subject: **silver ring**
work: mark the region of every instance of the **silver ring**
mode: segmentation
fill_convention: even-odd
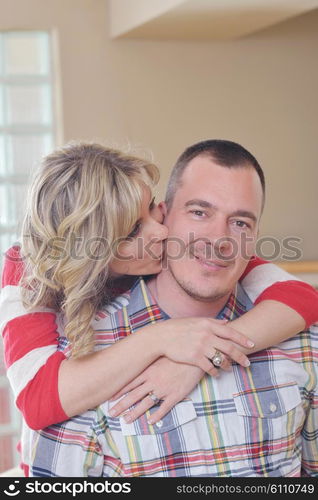
[[[156,405],[161,401],[160,398],[157,397],[153,392],[152,390],[151,392],[149,392],[148,396],[151,398],[155,405]]]
[[[220,368],[221,365],[223,361],[223,356],[220,352],[216,350],[216,351],[213,357],[211,358],[209,358],[211,362],[216,368]]]

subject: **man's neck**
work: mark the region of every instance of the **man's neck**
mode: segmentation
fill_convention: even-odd
[[[209,301],[202,301],[188,295],[168,273],[163,271],[147,283],[151,293],[158,304],[163,311],[172,318],[187,317],[216,317],[228,301],[230,294],[227,295],[221,298]]]

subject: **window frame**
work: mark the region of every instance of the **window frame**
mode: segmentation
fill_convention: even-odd
[[[31,172],[25,174],[10,172],[5,167],[9,157],[9,140],[15,136],[27,137],[45,135],[50,137],[50,150],[56,147],[57,142],[62,136],[61,120],[57,121],[60,114],[59,98],[58,73],[59,68],[56,57],[57,49],[55,32],[50,30],[20,30],[0,31],[0,109],[2,105],[2,116],[0,116],[0,148],[3,143],[4,151],[0,157],[5,163],[4,168],[0,169],[0,186],[28,186]],[[50,123],[34,123],[8,124],[6,120],[7,114],[6,89],[18,86],[38,85],[48,85],[50,90]],[[11,36],[25,36],[37,34],[45,35],[47,47],[46,58],[47,74],[24,74],[4,75],[5,39]],[[18,465],[20,457],[15,447],[20,439],[21,427],[21,417],[15,406],[13,394],[0,360],[0,390],[6,389],[9,407],[10,421],[6,423],[0,421],[0,437],[10,437],[13,462],[12,467]],[[21,220],[11,223],[3,223],[0,217],[0,249],[1,253],[0,264],[1,270],[3,253],[7,248],[2,247],[3,241],[11,239],[10,247],[17,238]],[[60,133],[58,135],[58,124]],[[7,208],[9,214],[9,204]],[[10,203],[8,195],[8,203]]]

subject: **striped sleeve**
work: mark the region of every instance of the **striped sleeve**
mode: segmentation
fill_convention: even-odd
[[[307,327],[318,321],[318,291],[308,284],[303,282],[279,267],[271,263],[254,256],[250,261],[244,273],[241,278],[241,283],[250,299],[256,304],[265,300],[274,300],[283,303],[298,312],[304,319]]]
[[[19,254],[19,248],[15,247],[7,251],[2,274],[2,288],[0,296],[0,329],[3,338],[4,354],[8,378],[15,397],[15,401],[29,427],[39,429],[64,420],[68,418],[61,405],[58,393],[58,373],[61,362],[65,359],[64,354],[57,350],[59,333],[57,327],[55,313],[51,310],[43,307],[33,308],[31,313],[24,308],[21,298],[21,290],[19,283],[23,267]]]

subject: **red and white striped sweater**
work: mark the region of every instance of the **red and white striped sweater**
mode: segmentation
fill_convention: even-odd
[[[2,277],[2,288],[0,296],[0,329],[2,333],[4,345],[4,352],[8,378],[15,396],[16,405],[21,411],[28,426],[33,429],[40,429],[68,418],[61,405],[58,392],[58,373],[61,362],[66,358],[65,354],[57,350],[59,333],[54,311],[40,307],[35,309],[30,313],[24,308],[21,300],[19,282],[23,268],[19,252],[19,247],[13,247],[6,254]],[[305,320],[308,326],[318,320],[318,292],[309,285],[299,281],[279,267],[255,257],[250,261],[245,272],[241,278],[241,283],[249,297],[255,304],[267,299],[279,301],[289,306],[298,312]]]

